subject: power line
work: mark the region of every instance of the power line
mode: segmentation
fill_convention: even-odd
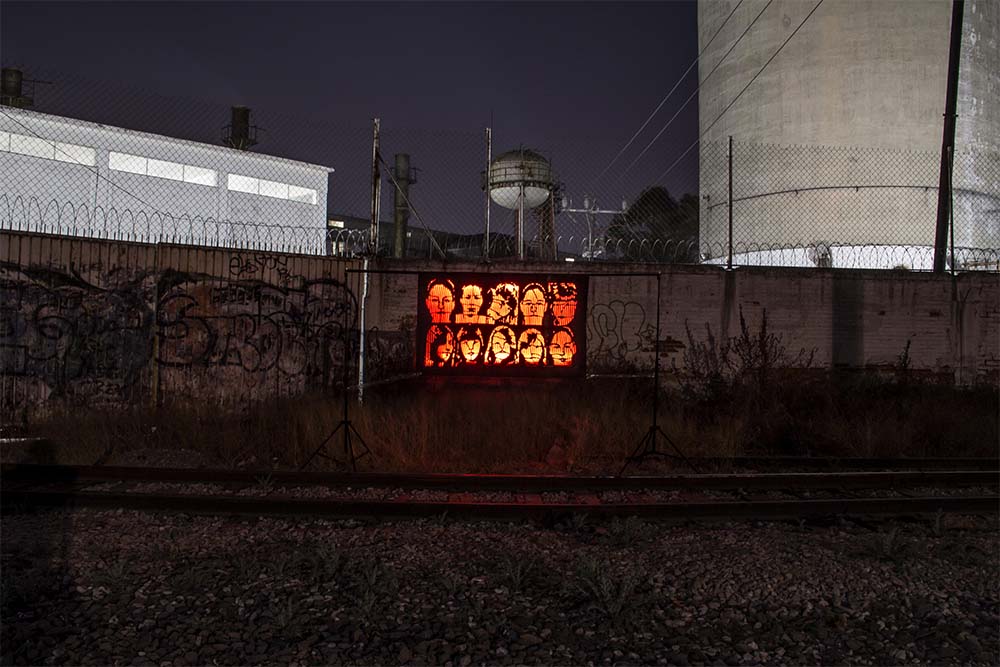
[[[155,207],[100,173],[100,170],[95,166],[91,168],[90,166],[78,161],[66,152],[59,148],[58,142],[41,136],[31,128],[23,123],[18,119],[12,116],[0,108],[2,114],[38,139],[52,143],[54,150],[59,152],[66,157],[71,159],[66,161],[89,169],[98,179],[103,180],[119,190],[130,196],[137,201],[153,210],[157,214],[168,217],[172,219],[172,215],[164,213]]]
[[[409,199],[406,193],[402,190],[394,177],[393,173],[382,157],[379,151],[377,155],[378,162],[381,163],[393,185],[400,194],[408,208],[413,212],[416,218],[425,232],[433,248],[441,255],[442,259],[447,259],[445,252],[443,251],[417,210]],[[376,254],[378,249],[375,248]]]
[[[678,116],[694,98],[699,92],[701,87],[714,73],[730,54],[768,8],[772,4],[773,0],[769,0],[766,4],[730,47],[705,78],[700,82],[696,88],[658,133],[651,139],[640,153],[619,175],[619,179],[623,178],[626,173],[634,166],[669,127]]]
[[[732,10],[710,39],[669,91],[640,127],[616,155],[600,173],[594,180],[599,181],[604,175],[632,144],[635,140],[643,131],[672,95],[681,83],[687,76],[698,62],[703,54],[722,30],[743,2],[743,0],[739,0]]]
[[[689,153],[693,150],[722,117],[739,99],[742,95],[776,57],[816,11],[824,0],[819,0],[813,8],[765,63],[761,68],[740,91],[737,95],[699,136],[655,181],[660,182]]]

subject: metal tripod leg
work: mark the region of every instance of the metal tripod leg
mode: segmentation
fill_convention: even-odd
[[[681,460],[694,472],[699,474],[701,473],[659,426],[654,423],[640,440],[633,452],[627,457],[623,466],[617,476],[622,475],[631,462],[641,462],[648,458],[659,458]],[[660,451],[657,446],[657,439],[658,435],[663,437],[676,453],[672,454]]]
[[[305,469],[312,461],[317,456],[330,460],[342,465],[350,464],[352,471],[357,472],[356,461],[372,453],[360,434],[350,421],[345,419],[341,421],[320,445],[317,449],[312,452],[300,469]],[[345,429],[343,436],[345,461],[341,461],[327,453],[326,446],[342,428]],[[352,440],[352,433],[364,450],[359,454],[355,454],[355,450]]]

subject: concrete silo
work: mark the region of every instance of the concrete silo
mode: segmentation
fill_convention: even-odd
[[[826,0],[727,112],[726,108],[816,5],[810,0],[762,0],[745,0],[722,28],[737,0],[698,0],[699,50],[718,32],[699,62],[701,146],[700,169],[700,240],[711,262],[725,255],[728,236],[728,136],[734,137],[734,251],[750,263],[851,266],[905,266],[927,269],[934,241],[939,163],[948,66],[951,0]],[[992,0],[966,0],[958,96],[954,188],[955,246],[994,249],[1000,247],[1000,4]],[[759,13],[759,19],[724,60],[725,54]],[[813,246],[801,252],[775,249]],[[834,248],[822,258],[816,248]]]

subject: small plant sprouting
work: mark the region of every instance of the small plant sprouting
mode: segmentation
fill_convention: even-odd
[[[508,554],[499,559],[499,567],[503,581],[507,584],[511,592],[519,592],[534,575],[538,568],[537,558],[530,556],[525,556],[521,557]]]
[[[269,473],[264,473],[255,477],[255,490],[264,495],[270,495],[274,489],[274,481],[272,475]]]
[[[352,597],[359,610],[361,617],[366,623],[370,621],[378,610],[382,599],[394,596],[398,587],[394,576],[381,562],[374,560],[368,560],[361,563],[352,570],[358,579],[354,585],[355,592]]]
[[[638,590],[643,578],[640,572],[629,570],[617,577],[613,575],[608,563],[602,562],[592,556],[584,556],[576,562],[574,587],[590,601],[592,606],[614,622],[622,620],[628,611],[641,605]]]

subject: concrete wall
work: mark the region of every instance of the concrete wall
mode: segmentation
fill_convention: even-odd
[[[344,358],[344,330],[356,331],[358,308],[346,275],[347,262],[323,258],[93,240],[0,232],[0,404],[4,422],[18,417],[20,411],[40,405],[73,404],[92,406],[130,404],[148,405],[191,400],[236,405],[275,396],[293,396],[341,382]]]
[[[159,404],[189,400],[235,405],[340,386],[347,356],[353,384],[360,324],[364,320],[365,382],[378,382],[413,373],[417,276],[413,273],[371,274],[364,313],[359,304],[363,289],[359,263],[330,258],[116,242],[5,232],[0,235],[0,409],[6,422],[35,407],[64,404],[90,405]],[[591,374],[628,374],[652,369],[659,293],[661,367],[683,366],[687,326],[701,340],[708,326],[717,338],[738,335],[741,309],[754,331],[766,308],[770,329],[781,336],[790,352],[815,351],[816,365],[852,367],[891,366],[909,343],[913,368],[936,372],[962,383],[999,380],[1000,366],[1000,283],[996,274],[968,273],[953,277],[899,272],[757,268],[728,272],[713,266],[664,266],[658,282],[656,275],[616,275],[624,272],[655,273],[656,266],[499,263],[488,270],[507,272],[588,273],[587,366]],[[486,271],[484,265],[383,261],[378,268],[397,271]]]

